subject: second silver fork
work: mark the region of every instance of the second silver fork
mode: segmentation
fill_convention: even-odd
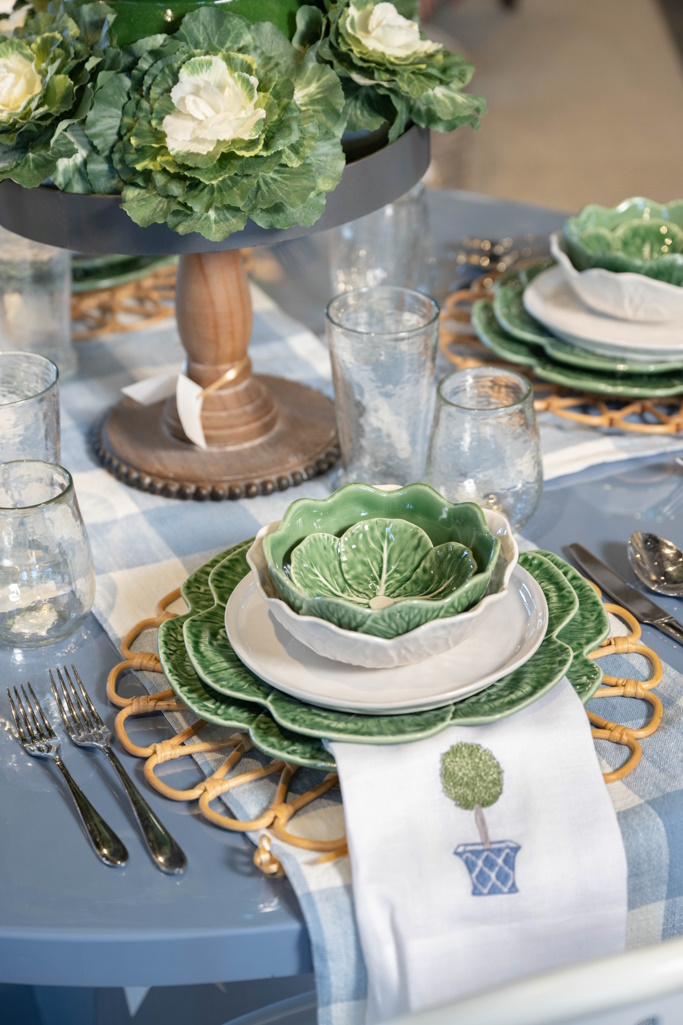
[[[60,687],[56,685],[52,671],[49,671],[52,688],[66,732],[75,744],[96,749],[105,753],[118,775],[129,798],[153,860],[159,869],[168,874],[177,874],[183,872],[187,863],[185,854],[144,799],[110,746],[112,733],[102,720],[88,695],[77,671],[72,664],[72,670],[76,680],[74,684],[66,667],[63,675],[58,667],[56,671]]]

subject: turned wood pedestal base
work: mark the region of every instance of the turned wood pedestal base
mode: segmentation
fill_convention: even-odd
[[[277,404],[277,419],[272,430],[258,441],[236,447],[198,449],[195,445],[175,437],[168,428],[164,413],[164,402],[142,406],[126,398],[108,413],[95,432],[93,447],[102,464],[122,481],[136,488],[169,497],[200,500],[241,499],[287,489],[328,470],[339,456],[333,403],[319,392],[298,383],[271,377],[257,377],[267,388]]]
[[[107,414],[95,434],[94,449],[104,466],[129,485],[170,497],[222,500],[249,497],[286,489],[327,470],[339,456],[333,402],[321,394],[294,381],[252,375],[247,351],[252,328],[252,309],[248,283],[240,250],[181,256],[176,289],[176,316],[180,337],[187,354],[186,374],[204,390],[201,418],[206,448],[197,447],[186,438],[174,398],[144,407],[127,398]]]

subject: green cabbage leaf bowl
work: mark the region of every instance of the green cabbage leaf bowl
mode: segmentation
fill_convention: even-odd
[[[683,199],[661,204],[641,197],[624,200],[616,209],[589,204],[576,216],[568,219],[564,228],[567,250],[573,265],[580,271],[599,267],[615,272],[633,272],[678,286],[683,286]]]
[[[502,584],[498,575],[494,578],[501,542],[489,532],[482,509],[471,503],[452,504],[427,485],[413,484],[390,492],[362,484],[348,484],[324,500],[300,499],[288,508],[277,530],[262,539],[270,579],[280,597],[298,614],[319,617],[345,629],[384,638],[396,637],[435,619],[443,619],[464,612]]]

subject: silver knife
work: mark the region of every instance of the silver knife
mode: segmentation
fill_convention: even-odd
[[[612,598],[642,623],[653,626],[683,645],[683,625],[644,594],[630,585],[619,575],[580,544],[572,543],[567,547],[580,568]]]

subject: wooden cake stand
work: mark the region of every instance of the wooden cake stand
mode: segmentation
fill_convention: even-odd
[[[49,187],[27,190],[8,180],[0,184],[0,225],[20,235],[57,247],[93,253],[148,254],[181,254],[176,291],[176,317],[181,341],[187,354],[185,373],[205,390],[201,421],[208,448],[200,449],[188,440],[178,418],[175,397],[145,407],[126,397],[105,415],[93,434],[94,449],[102,464],[121,480],[140,489],[172,497],[200,499],[238,499],[285,489],[326,471],[339,456],[333,402],[318,392],[294,381],[252,374],[248,350],[252,326],[252,306],[241,248],[274,243],[335,227],[364,215],[400,197],[422,177],[429,163],[429,132],[414,126],[390,146],[380,140],[347,151],[347,163],[339,186],[328,195],[325,213],[311,229],[264,230],[249,221],[245,229],[216,244],[198,234],[178,235],[162,224],[141,229],[123,211],[118,197],[68,194]]]

